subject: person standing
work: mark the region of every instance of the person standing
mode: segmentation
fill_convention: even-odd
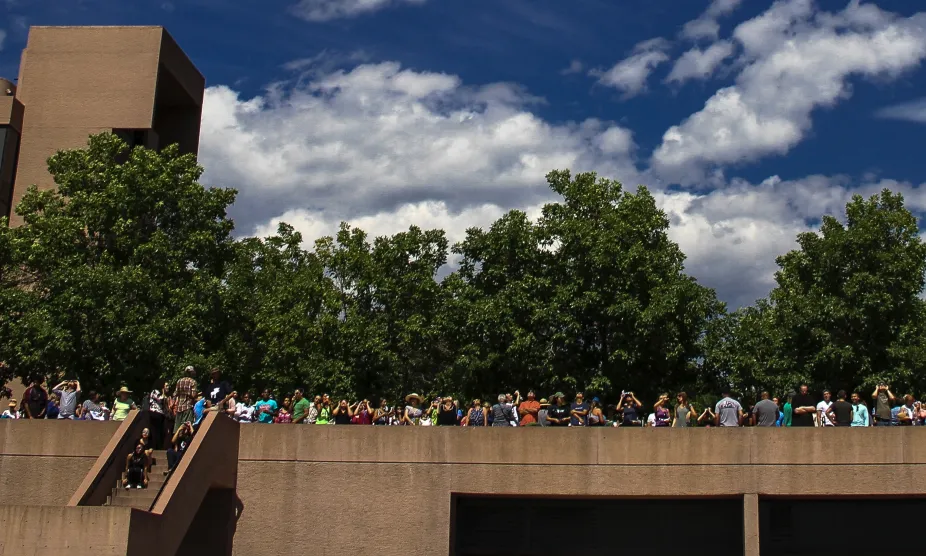
[[[846,391],[840,390],[837,394],[837,401],[831,404],[827,410],[827,418],[834,426],[843,427],[850,427],[854,419],[853,406],[846,399]]]
[[[817,404],[809,393],[809,388],[807,384],[802,384],[799,389],[799,393],[793,397],[792,402],[793,412],[792,427],[811,427],[815,426],[815,417]]]
[[[505,394],[500,394],[498,397],[498,403],[491,407],[492,427],[511,426],[514,419],[512,406],[507,402],[507,398]]]
[[[570,426],[586,426],[587,422],[587,418],[589,411],[589,405],[584,400],[584,393],[578,391],[576,394],[575,400],[570,406]]]
[[[49,396],[43,385],[46,380],[38,376],[26,390],[23,395],[25,414],[27,419],[41,419],[45,418]]]
[[[553,400],[556,405],[551,405],[548,410],[547,417],[547,421],[550,426],[568,426],[570,421],[570,408],[566,405],[564,393],[560,392],[554,393]]]
[[[672,424],[673,427],[682,428],[688,427],[692,421],[696,421],[697,414],[693,406],[689,403],[687,393],[685,392],[679,392],[676,397],[677,403],[674,414],[674,418]]]
[[[875,404],[873,416],[875,421],[875,426],[892,426],[892,407],[896,399],[895,395],[890,390],[890,386],[884,383],[880,383],[875,389],[872,394],[872,398]]]
[[[536,399],[536,395],[534,390],[528,391],[526,400],[521,403],[518,407],[518,412],[520,416],[520,426],[532,425],[538,423],[538,417],[541,405]]]
[[[212,407],[217,407],[219,411],[223,411],[227,408],[222,405],[229,399],[233,389],[230,383],[221,378],[221,370],[217,367],[213,367],[210,372],[210,383],[205,389],[206,398],[210,401]]]
[[[794,395],[793,393],[789,393],[786,401],[783,407],[782,426],[787,427],[791,427],[793,418],[793,409],[792,402]]]
[[[550,404],[546,398],[542,398],[539,403],[539,409],[537,415],[537,421],[540,426],[551,426],[547,419],[548,411]]]
[[[192,423],[195,418],[193,407],[196,401],[198,386],[195,377],[195,370],[193,366],[187,366],[184,370],[184,376],[177,383],[175,387],[175,405],[176,409],[174,431],[176,433],[184,423],[188,422]]]
[[[862,401],[860,395],[854,392],[851,396],[851,400],[853,411],[853,417],[851,426],[856,427],[866,427],[871,426],[871,420],[868,408]]]
[[[62,382],[53,388],[53,392],[59,396],[60,401],[58,419],[75,419],[79,400],[79,395],[81,391],[79,381],[75,380],[71,380]]]
[[[305,397],[302,389],[296,389],[293,396],[292,413],[292,424],[302,424],[308,415],[311,404]]]
[[[714,421],[716,426],[725,427],[737,427],[741,425],[743,420],[744,414],[741,404],[736,400],[731,397],[730,392],[722,392],[722,399],[717,402],[714,412],[715,414]]]
[[[828,416],[829,409],[833,403],[831,399],[831,392],[828,390],[824,390],[823,395],[823,400],[817,404],[817,426],[831,427],[835,425]]]
[[[129,396],[132,392],[124,385],[117,393],[116,399],[113,403],[112,421],[124,421],[127,417],[130,410],[136,410],[137,408],[136,404]]]
[[[769,399],[769,394],[766,390],[761,393],[761,401],[757,403],[753,409],[752,418],[754,426],[765,427],[776,427],[778,418],[778,407],[776,403]]]
[[[270,393],[268,389],[264,389],[261,395],[261,399],[256,402],[254,406],[254,412],[257,416],[257,421],[266,424],[274,423],[274,418],[277,412],[278,408],[277,402],[271,398]]]

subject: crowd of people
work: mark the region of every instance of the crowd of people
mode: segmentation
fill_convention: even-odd
[[[126,458],[124,488],[147,488],[154,450],[166,450],[168,473],[179,464],[206,413],[219,412],[240,423],[334,425],[506,427],[517,426],[578,427],[742,427],[819,427],[926,426],[926,407],[909,394],[896,396],[888,384],[879,384],[870,395],[871,411],[861,393],[852,393],[823,391],[818,400],[806,384],[780,398],[761,391],[758,402],[746,407],[729,392],[723,392],[720,400],[699,410],[683,391],[673,396],[663,393],[652,406],[646,406],[633,391],[622,391],[616,404],[604,405],[597,396],[589,400],[579,391],[570,402],[563,392],[555,392],[549,399],[539,398],[534,391],[499,394],[494,404],[476,398],[467,404],[448,396],[425,397],[413,392],[395,405],[384,399],[374,403],[367,399],[351,402],[345,398],[335,403],[326,393],[309,398],[301,388],[279,401],[267,388],[254,398],[248,391],[240,395],[222,376],[219,368],[210,369],[210,382],[200,389],[193,366],[188,366],[174,385],[159,379],[137,404],[127,386],[118,389],[109,408],[96,391],[84,395],[78,380],[66,380],[49,389],[43,379],[35,379],[25,391],[21,402],[11,398],[0,419],[124,420],[133,409],[147,411],[149,423]]]
[[[84,400],[79,380],[68,380],[48,389],[41,378],[32,382],[19,404],[13,399],[1,418],[109,420],[122,421],[133,408],[149,411],[150,427],[143,452],[167,448],[175,452],[176,462],[207,411],[218,411],[241,423],[400,426],[573,426],[653,427],[808,426],[914,426],[926,424],[926,407],[909,394],[896,397],[887,384],[879,384],[870,395],[871,411],[861,393],[852,393],[823,391],[819,399],[810,393],[807,384],[781,398],[762,392],[757,403],[746,407],[729,393],[723,393],[720,401],[699,410],[683,391],[673,397],[663,393],[652,406],[647,406],[631,391],[622,392],[616,404],[604,405],[598,397],[587,398],[579,391],[570,402],[562,392],[555,392],[550,399],[538,398],[535,392],[499,394],[494,403],[477,399],[465,404],[448,396],[425,397],[413,392],[395,405],[384,399],[373,404],[369,399],[333,401],[326,393],[309,398],[301,388],[278,398],[267,388],[254,397],[248,391],[239,395],[215,367],[209,371],[210,381],[201,389],[191,365],[174,385],[159,379],[137,404],[130,396],[134,393],[124,386],[116,392],[111,409],[96,392],[89,392]]]

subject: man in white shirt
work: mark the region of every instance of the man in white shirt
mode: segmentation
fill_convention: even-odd
[[[835,425],[830,419],[828,412],[832,404],[831,397],[831,392],[828,390],[824,390],[823,395],[823,400],[817,404],[817,422],[816,426],[821,427],[819,426],[831,427]]]

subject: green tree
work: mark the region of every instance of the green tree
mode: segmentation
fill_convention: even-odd
[[[78,377],[86,387],[108,391],[124,383],[137,389],[147,389],[156,375],[173,374],[189,359],[209,355],[225,339],[215,334],[223,319],[221,293],[224,270],[233,253],[232,222],[226,216],[226,207],[234,201],[234,190],[204,188],[198,181],[202,171],[192,155],[180,155],[175,145],[160,152],[137,148],[129,152],[125,143],[109,133],[91,137],[86,149],[62,151],[48,159],[57,190],[30,189],[16,209],[26,224],[15,228],[0,227],[0,315],[0,356],[18,376],[64,374]]]
[[[799,248],[778,258],[777,285],[766,300],[760,300],[755,307],[744,308],[714,323],[707,333],[705,370],[742,390],[771,389],[781,394],[796,388],[800,382],[808,382],[814,389],[871,389],[881,380],[894,384],[896,390],[924,386],[922,369],[926,368],[926,319],[926,306],[921,298],[926,270],[926,246],[920,238],[916,218],[904,207],[902,195],[885,190],[867,200],[857,195],[847,204],[845,225],[832,216],[823,216],[819,233],[801,233],[797,239]]]
[[[459,348],[452,374],[469,387],[482,388],[481,394],[490,394],[528,384],[548,389],[582,389],[606,395],[622,387],[646,394],[697,382],[697,359],[701,354],[701,336],[708,321],[723,310],[713,291],[684,274],[684,254],[667,236],[669,221],[644,186],[635,193],[624,192],[620,183],[587,173],[572,177],[568,171],[555,171],[546,176],[552,190],[562,196],[562,201],[545,205],[540,220],[533,225],[522,212],[508,213],[487,232],[473,229],[455,250],[463,256],[459,276],[448,282],[454,289],[454,309],[463,315],[453,321],[465,341]]]
[[[857,194],[846,206],[846,224],[831,216],[824,216],[819,233],[804,233],[797,236],[800,248],[778,258],[780,269],[776,274],[777,287],[769,295],[775,307],[775,326],[782,331],[783,363],[795,370],[800,377],[822,387],[840,388],[871,387],[879,380],[910,387],[924,366],[923,333],[924,302],[919,296],[923,289],[926,270],[926,246],[920,238],[916,219],[904,206],[902,195],[885,190],[867,200]]]

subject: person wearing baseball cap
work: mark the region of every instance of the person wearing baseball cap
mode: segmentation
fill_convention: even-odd
[[[546,419],[550,426],[569,426],[571,416],[570,413],[570,409],[565,400],[565,395],[561,392],[556,392],[553,397],[554,405],[552,405],[548,408],[547,417]]]

